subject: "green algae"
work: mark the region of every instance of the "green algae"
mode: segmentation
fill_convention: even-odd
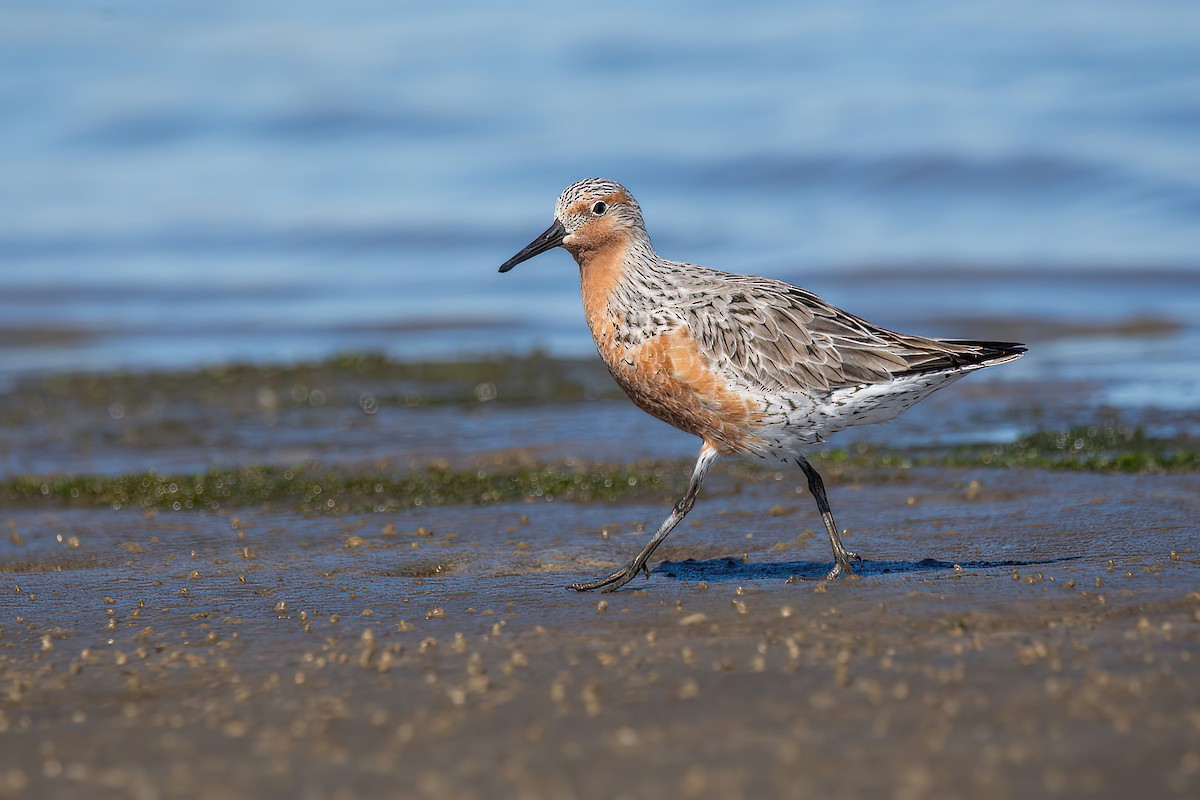
[[[0,482],[0,503],[11,506],[44,505],[181,510],[207,510],[276,504],[309,512],[388,511],[426,506],[495,503],[545,498],[576,502],[607,501],[646,495],[661,496],[682,486],[692,465],[687,461],[610,465],[546,465],[509,469],[453,469],[437,466],[400,475],[315,467],[254,466],[211,470],[191,475],[167,475],[151,472],[111,476],[19,476]],[[1142,430],[1111,425],[1030,433],[1009,444],[964,446],[945,451],[829,450],[816,455],[817,462],[863,477],[873,471],[883,475],[911,467],[951,467],[1031,468],[1101,472],[1154,473],[1200,471],[1200,454],[1191,440],[1148,437]],[[752,462],[735,469],[736,481],[767,480],[772,475]]]
[[[196,404],[233,410],[358,407],[369,413],[382,406],[405,407],[447,405],[472,405],[489,402],[518,405],[562,403],[616,398],[621,394],[597,359],[558,358],[537,350],[523,355],[501,355],[454,361],[399,361],[374,353],[344,353],[320,360],[281,365],[233,364],[185,370],[66,373],[25,378],[10,392],[0,395],[0,418],[12,425],[49,412],[60,416],[74,413],[78,409],[100,409],[106,412],[115,404],[131,409],[147,405]]]
[[[1091,426],[1031,432],[1005,444],[984,443],[945,448],[920,448],[898,451],[860,446],[857,450],[836,449],[817,454],[817,461],[866,469],[909,468],[914,466],[1025,468],[1098,472],[1146,473],[1200,472],[1200,445],[1190,437],[1152,437],[1143,429],[1105,423]]]
[[[580,502],[609,500],[632,495],[660,493],[665,486],[681,477],[672,470],[651,464],[575,467],[552,466],[502,471],[431,468],[402,475],[349,474],[333,470],[263,466],[208,470],[200,474],[174,476],[151,472],[114,476],[82,476],[43,478],[24,476],[0,482],[0,501],[9,506],[49,504],[72,507],[100,507],[172,510],[202,510],[279,504],[309,512],[388,511],[426,506],[497,503],[530,499],[557,499]]]
[[[1149,436],[1142,428],[1129,428],[1114,424],[1105,424],[1054,431],[1040,431],[1028,434],[1009,444],[965,447],[935,458],[934,463],[948,466],[971,465],[1017,467],[1104,472],[1200,472],[1200,447],[1188,437],[1163,438]]]

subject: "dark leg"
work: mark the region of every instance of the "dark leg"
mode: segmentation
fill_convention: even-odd
[[[656,549],[693,507],[701,484],[709,468],[719,453],[706,443],[702,448],[692,474],[686,494],[676,502],[671,513],[641,552],[627,565],[607,577],[584,583],[572,584],[566,587],[578,591],[586,591],[601,588],[606,592],[614,591],[627,583],[642,569],[649,578],[649,570],[646,566],[646,562]]]
[[[798,456],[797,461],[808,480],[808,487],[815,500],[829,535],[835,561],[834,568],[827,574],[827,579],[833,579],[843,574],[848,575],[853,574],[851,559],[861,561],[861,556],[846,549],[842,542],[830,508],[822,478],[816,470],[803,456]]]

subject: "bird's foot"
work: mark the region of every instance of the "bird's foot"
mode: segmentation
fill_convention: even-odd
[[[787,578],[786,583],[793,583],[805,581],[826,581],[836,579],[840,577],[855,578],[856,574],[852,566],[851,561],[863,562],[863,558],[856,553],[849,551],[845,551],[841,555],[835,553],[835,563],[832,569],[822,578],[808,577],[800,575],[792,575]]]
[[[826,577],[826,580],[832,580],[841,577],[850,577],[854,575],[854,571],[850,561],[856,561],[861,563],[863,560],[860,555],[851,551],[845,550],[840,553],[835,552],[835,564]]]
[[[638,558],[606,577],[587,582],[570,584],[566,588],[581,592],[599,589],[606,593],[614,591],[628,583],[641,571],[649,578],[650,571],[644,560]]]

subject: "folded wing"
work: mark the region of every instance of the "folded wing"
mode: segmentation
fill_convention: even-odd
[[[955,370],[996,363],[1017,357],[1026,350],[1016,343],[945,340],[899,334],[876,326],[829,304],[807,290],[769,279],[715,273],[714,279],[683,308],[684,323],[720,371],[747,386],[775,392],[804,392],[859,385],[885,383],[911,374]]]

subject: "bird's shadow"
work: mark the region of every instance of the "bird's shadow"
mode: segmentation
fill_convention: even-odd
[[[665,561],[654,567],[653,574],[678,580],[715,582],[723,581],[791,578],[813,580],[824,579],[833,567],[832,562],[799,561],[748,563],[731,558],[717,558],[701,560]],[[863,577],[928,572],[956,572],[958,567],[964,570],[981,570],[1042,565],[1074,560],[1076,556],[1036,560],[980,560],[951,562],[928,558],[915,561],[887,561],[865,560],[854,563],[854,573]]]

